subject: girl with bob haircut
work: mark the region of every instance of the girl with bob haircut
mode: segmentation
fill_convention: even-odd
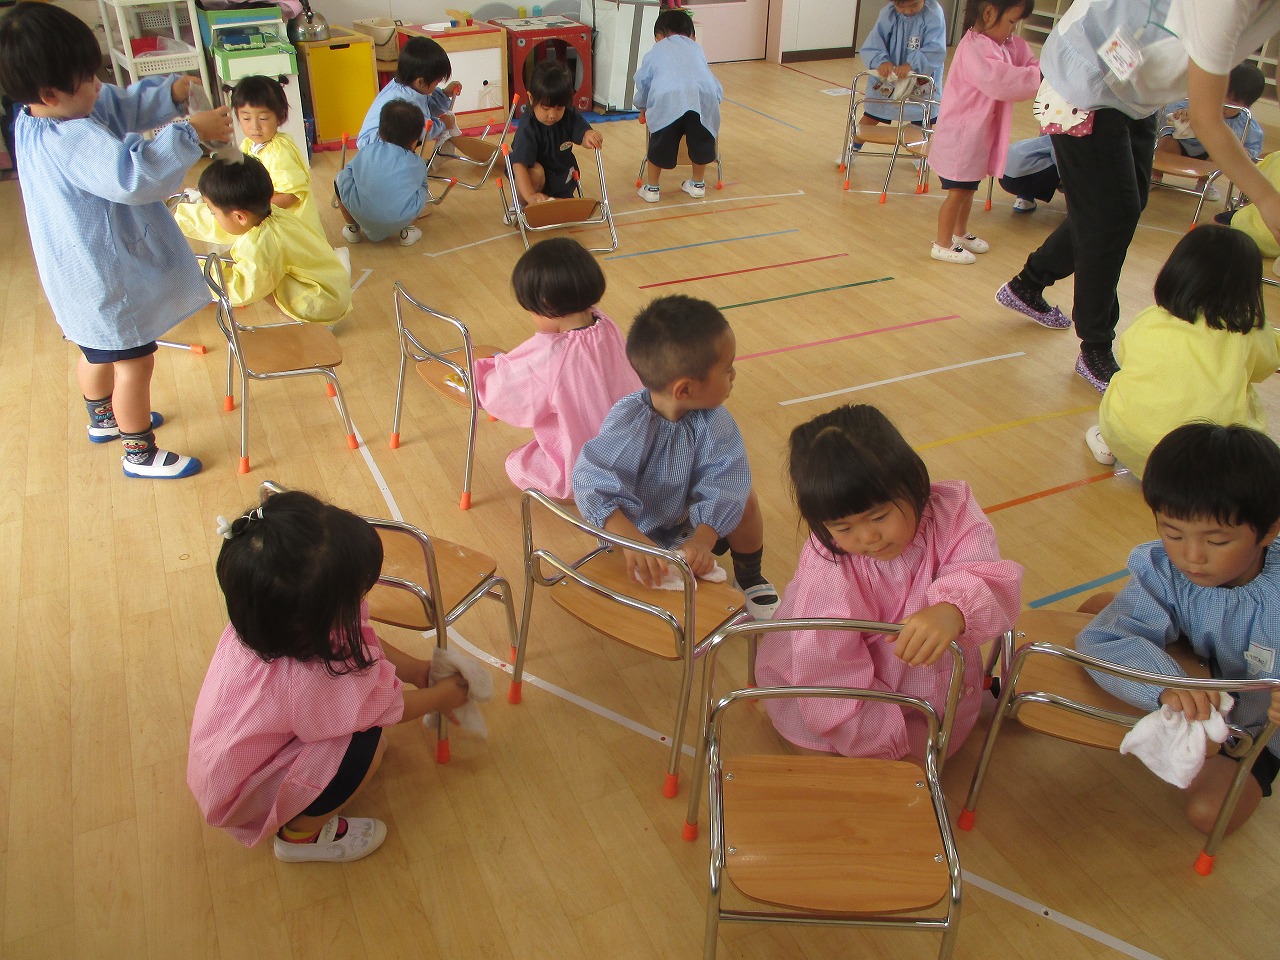
[[[1192,420],[1244,425],[1266,432],[1266,417],[1254,384],[1267,380],[1280,366],[1277,331],[1266,323],[1262,297],[1261,256],[1256,243],[1246,235],[1223,226],[1205,225],[1182,237],[1157,277],[1154,288],[1155,305],[1140,313],[1118,339],[1115,355],[1122,366],[1104,393],[1099,412],[1100,423],[1086,431],[1086,443],[1098,462],[1110,465],[1118,460],[1140,479],[1155,444],[1175,427]]]
[[[342,818],[336,815],[371,778],[385,754],[381,728],[439,711],[449,715],[468,700],[466,683],[454,675],[431,687],[430,665],[380,641],[370,625],[365,596],[377,581],[383,560],[380,538],[363,519],[302,492],[278,493],[231,522],[219,517],[219,533],[225,538],[215,567],[231,621],[218,642],[196,705],[191,734],[187,781],[207,821],[251,846],[272,835],[275,857],[287,862],[355,860],[374,852],[386,836],[386,825],[377,819]]]
[[[790,441],[790,474],[797,506],[810,531],[794,577],[783,595],[777,618],[850,618],[903,624],[897,639],[878,635],[804,631],[766,635],[760,642],[756,671],[759,685],[847,686],[898,692],[924,698],[942,714],[951,671],[946,652],[952,640],[965,650],[964,687],[957,707],[949,753],[957,751],[977,719],[982,687],[979,645],[1012,628],[1020,609],[1021,565],[1000,558],[994,531],[963,481],[930,482],[926,465],[887,418],[872,405],[842,406],[794,429]],[[886,759],[923,755],[925,722],[893,705],[814,699],[767,701],[770,717],[781,736],[802,750]]]
[[[627,359],[624,340],[618,326],[598,308],[607,284],[597,259],[571,238],[553,238],[537,243],[521,256],[513,271],[512,284],[518,304],[528,312],[535,335],[509,353],[475,359],[474,382],[478,403],[494,418],[535,431],[532,441],[511,452],[506,461],[506,472],[517,489],[534,488],[557,500],[573,498],[571,472],[583,445],[597,434],[606,416],[616,401],[641,389],[640,381]]]

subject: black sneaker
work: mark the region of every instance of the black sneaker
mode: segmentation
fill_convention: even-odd
[[[1083,344],[1075,366],[1075,371],[1100,393],[1105,392],[1113,375],[1120,370],[1109,345],[1102,347],[1094,345]]]

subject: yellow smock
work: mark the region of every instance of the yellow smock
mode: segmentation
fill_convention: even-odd
[[[277,306],[288,316],[301,321],[335,323],[351,311],[352,297],[350,278],[346,268],[326,239],[295,217],[275,211],[247,233],[233,238],[229,255],[235,262],[225,273],[226,289],[231,303],[237,306],[252,303],[273,295]]]

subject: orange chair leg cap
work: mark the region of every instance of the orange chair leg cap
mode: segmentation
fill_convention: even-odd
[[[207,354],[207,349],[205,345],[201,344],[194,344],[190,346],[191,351],[199,355],[203,355]]]
[[[436,746],[436,762],[439,764],[444,764],[449,762],[451,757],[449,740],[438,740]]]
[[[685,841],[692,842],[697,840],[699,831],[697,823],[691,823],[685,822],[682,827],[682,837]]]
[[[331,398],[336,397],[336,390],[332,383],[326,383],[326,391],[327,395]]]
[[[512,682],[509,687],[507,699],[510,704],[520,704],[522,701],[522,681],[517,682]]]
[[[635,185],[637,189],[641,187],[643,183],[643,178],[637,177]]]
[[[718,190],[722,190],[724,189],[724,185],[723,181],[718,181],[716,185],[716,189]]]
[[[882,193],[879,198],[879,204],[885,204],[887,199],[887,194]]]
[[[678,794],[679,786],[679,775],[668,773],[665,778],[662,792],[664,797],[669,799],[674,797]]]
[[[392,449],[398,449],[400,445],[400,433],[394,433],[390,435],[389,446]]]
[[[358,449],[359,444],[355,434],[347,434],[347,444],[350,449],[354,450]]]
[[[843,172],[847,169],[847,165],[842,162],[838,164],[838,171]]]
[[[962,809],[957,819],[957,824],[961,830],[969,831],[973,829],[976,815],[974,811],[967,809]]]
[[[230,412],[235,410],[235,400],[234,396],[224,396],[224,411]]]
[[[488,418],[490,422],[498,422],[498,418],[490,414],[489,413]]]
[[[1202,851],[1198,856],[1194,866],[1195,872],[1202,876],[1207,876],[1211,874],[1214,866],[1215,856],[1211,856],[1206,854]]]
[[[992,676],[985,676],[983,679],[983,690],[990,690],[992,686],[993,680]]]
[[[460,498],[459,505],[461,510],[469,510],[472,503],[472,497],[470,492],[464,492]]]
[[[251,470],[248,456],[239,458],[238,471],[241,474],[246,474]]]
[[[845,191],[849,191],[850,187],[850,183],[847,179],[844,181],[843,188]]]
[[[985,204],[985,210],[989,212],[992,208],[992,202],[988,199]]]

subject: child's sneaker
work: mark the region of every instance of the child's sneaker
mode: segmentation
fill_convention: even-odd
[[[1029,213],[1034,212],[1037,208],[1037,201],[1031,198],[1017,197],[1013,204],[1013,210],[1017,213]]]
[[[958,246],[975,254],[984,254],[990,250],[990,246],[988,242],[972,234],[967,234],[963,236],[953,236],[952,241],[954,246]]]
[[[374,852],[385,840],[387,832],[385,822],[372,818],[350,818],[334,816],[324,826],[314,841],[295,843],[284,840],[277,834],[273,842],[273,850],[277,859],[286,862],[349,862],[360,859]],[[345,831],[340,838],[336,836],[345,824]]]
[[[949,248],[941,246],[935,242],[931,245],[931,257],[935,260],[959,264],[972,264],[976,262],[976,258],[973,253],[958,244]]]
[[[1102,347],[1083,344],[1075,366],[1075,372],[1101,393],[1105,392],[1113,375],[1120,370],[1109,345]]]
[[[766,580],[743,589],[735,577],[732,582],[732,587],[744,594],[746,611],[756,621],[771,620],[780,604],[780,598],[774,586]]]
[[[91,442],[97,444],[109,442],[118,438],[120,434],[119,428],[113,415],[104,420],[96,423],[91,422],[87,425],[88,437]],[[150,425],[153,430],[164,423],[164,417],[154,410],[150,412]]]
[[[361,234],[360,229],[357,225],[351,224],[343,225],[342,232],[343,239],[348,243],[355,244],[361,242]]]
[[[199,459],[178,454],[158,448],[146,463],[136,463],[130,460],[128,456],[122,456],[123,471],[126,477],[154,479],[176,479],[188,477],[199,473],[203,466]]]
[[[1042,326],[1051,329],[1065,329],[1071,326],[1071,320],[1062,313],[1058,307],[1049,305],[1044,299],[1041,293],[1027,286],[1016,277],[998,289],[994,299],[997,303],[1020,313]]]
[[[421,230],[415,226],[410,226],[400,231],[399,238],[400,245],[405,246],[410,246],[418,242],[422,236]]]
[[[705,195],[705,182],[698,182],[690,180],[686,180],[681,183],[681,190],[687,194],[694,198],[703,198]]]
[[[1085,439],[1088,447],[1095,459],[1101,464],[1110,466],[1116,464],[1116,458],[1101,435],[1099,426],[1095,425],[1087,430]]]
[[[637,191],[639,198],[649,203],[657,203],[660,199],[660,187],[647,185],[642,185]]]
[[[1214,184],[1208,184],[1205,189],[1203,195],[1205,201],[1215,203],[1222,202],[1223,198],[1220,192]]]

